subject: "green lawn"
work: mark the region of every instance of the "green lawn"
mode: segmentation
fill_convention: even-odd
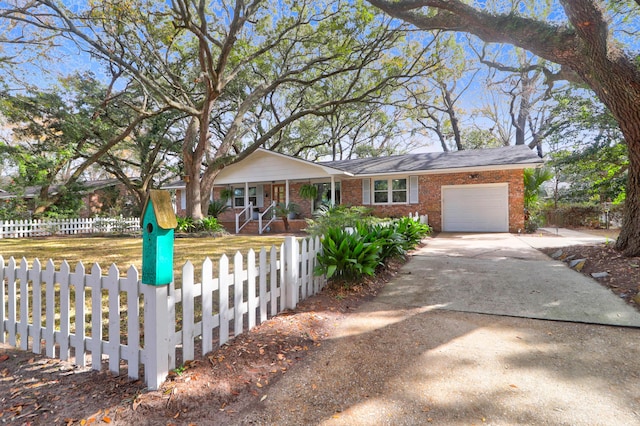
[[[0,255],[4,256],[5,264],[12,255],[19,262],[22,257],[26,258],[30,265],[36,257],[44,264],[48,259],[52,259],[58,270],[63,259],[68,261],[73,271],[77,262],[82,262],[88,270],[95,263],[99,263],[105,275],[109,266],[115,262],[122,275],[133,264],[141,273],[142,238],[116,237],[47,237],[43,238],[19,239],[0,239]],[[222,237],[210,238],[176,238],[174,246],[174,272],[176,277],[180,277],[180,270],[183,264],[189,259],[199,271],[202,262],[207,256],[216,262],[224,253],[231,258],[238,250],[244,255],[252,248],[258,253],[263,246],[269,250],[273,244],[279,246],[283,241],[285,237],[277,236],[246,236],[227,235]]]

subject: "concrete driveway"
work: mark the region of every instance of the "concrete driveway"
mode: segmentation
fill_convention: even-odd
[[[393,298],[398,297],[413,306],[426,306],[454,311],[611,325],[640,327],[640,314],[610,291],[593,280],[571,270],[564,263],[551,259],[533,247],[558,247],[577,243],[580,238],[545,238],[528,236],[518,237],[511,234],[441,234],[417,252],[414,258],[404,269],[404,274],[395,284],[392,291],[386,291],[382,297],[393,303]]]
[[[233,424],[412,425],[640,425],[640,328],[640,314],[627,308],[616,296],[558,262],[549,260],[531,247],[527,240],[506,234],[441,234],[428,242],[374,300],[364,304],[344,321],[320,348],[268,388],[262,400],[238,414]],[[624,324],[620,327],[601,324]]]

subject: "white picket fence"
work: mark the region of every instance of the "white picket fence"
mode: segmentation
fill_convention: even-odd
[[[130,232],[135,232],[140,230],[140,218],[102,218],[93,218],[55,219],[31,220],[16,220],[0,221],[0,239],[5,238],[23,238],[53,235],[67,235],[91,233]]]
[[[36,259],[30,267],[24,257],[19,264],[12,258],[6,263],[0,255],[0,342],[40,354],[64,360],[73,359],[77,365],[86,366],[89,361],[92,369],[101,370],[103,362],[108,362],[109,371],[120,375],[121,361],[126,363],[128,377],[138,379],[143,365],[145,382],[150,389],[157,389],[176,365],[179,354],[183,362],[194,359],[196,345],[201,345],[202,354],[209,352],[219,345],[286,309],[294,309],[299,301],[320,291],[326,283],[326,278],[313,275],[321,239],[300,240],[288,236],[280,248],[263,249],[257,254],[252,250],[245,256],[237,252],[232,259],[222,256],[214,273],[213,262],[207,258],[202,264],[200,280],[196,281],[193,263],[187,262],[182,269],[181,285],[152,286],[141,283],[138,272],[132,265],[123,278],[113,264],[105,276],[97,263],[87,272],[80,262],[73,272],[65,260],[57,271],[51,259],[44,266]]]

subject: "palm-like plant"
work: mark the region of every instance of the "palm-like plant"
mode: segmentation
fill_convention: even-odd
[[[534,169],[524,169],[524,203],[525,209],[530,210],[534,207],[540,195],[543,195],[542,184],[547,181],[551,180],[553,178],[553,174],[551,170],[543,168],[538,168]]]

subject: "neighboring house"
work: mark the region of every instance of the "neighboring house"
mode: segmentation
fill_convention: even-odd
[[[427,153],[315,163],[262,149],[257,150],[242,161],[224,168],[215,179],[212,199],[219,199],[223,189],[232,190],[233,196],[229,203],[232,209],[219,218],[233,233],[236,214],[241,213],[242,219],[252,220],[256,215],[244,210],[249,204],[260,213],[274,203],[295,203],[300,206],[301,216],[311,218],[312,211],[322,203],[370,206],[379,217],[398,217],[416,212],[428,216],[428,221],[435,231],[458,232],[518,232],[524,229],[524,202],[523,169],[541,167],[544,161],[526,146],[512,146],[491,149],[458,151],[442,153]],[[180,181],[163,187],[175,191],[176,214],[185,214],[184,182]],[[299,195],[300,186],[312,183],[319,188],[317,200],[304,200]],[[296,230],[304,227],[304,222],[300,221]],[[274,229],[279,230],[279,225],[274,224]]]
[[[104,213],[112,202],[114,197],[121,201],[129,196],[127,189],[121,182],[116,179],[103,179],[81,182],[77,182],[83,186],[81,193],[83,198],[84,206],[79,213],[80,217],[90,217]],[[6,191],[0,190],[0,201],[16,198],[22,198],[26,200],[27,204],[32,211],[34,207],[35,200],[40,194],[41,187],[37,186],[25,187],[24,193],[18,194],[10,193]],[[49,194],[54,195],[58,194],[62,187],[59,185],[52,185],[49,189]]]

